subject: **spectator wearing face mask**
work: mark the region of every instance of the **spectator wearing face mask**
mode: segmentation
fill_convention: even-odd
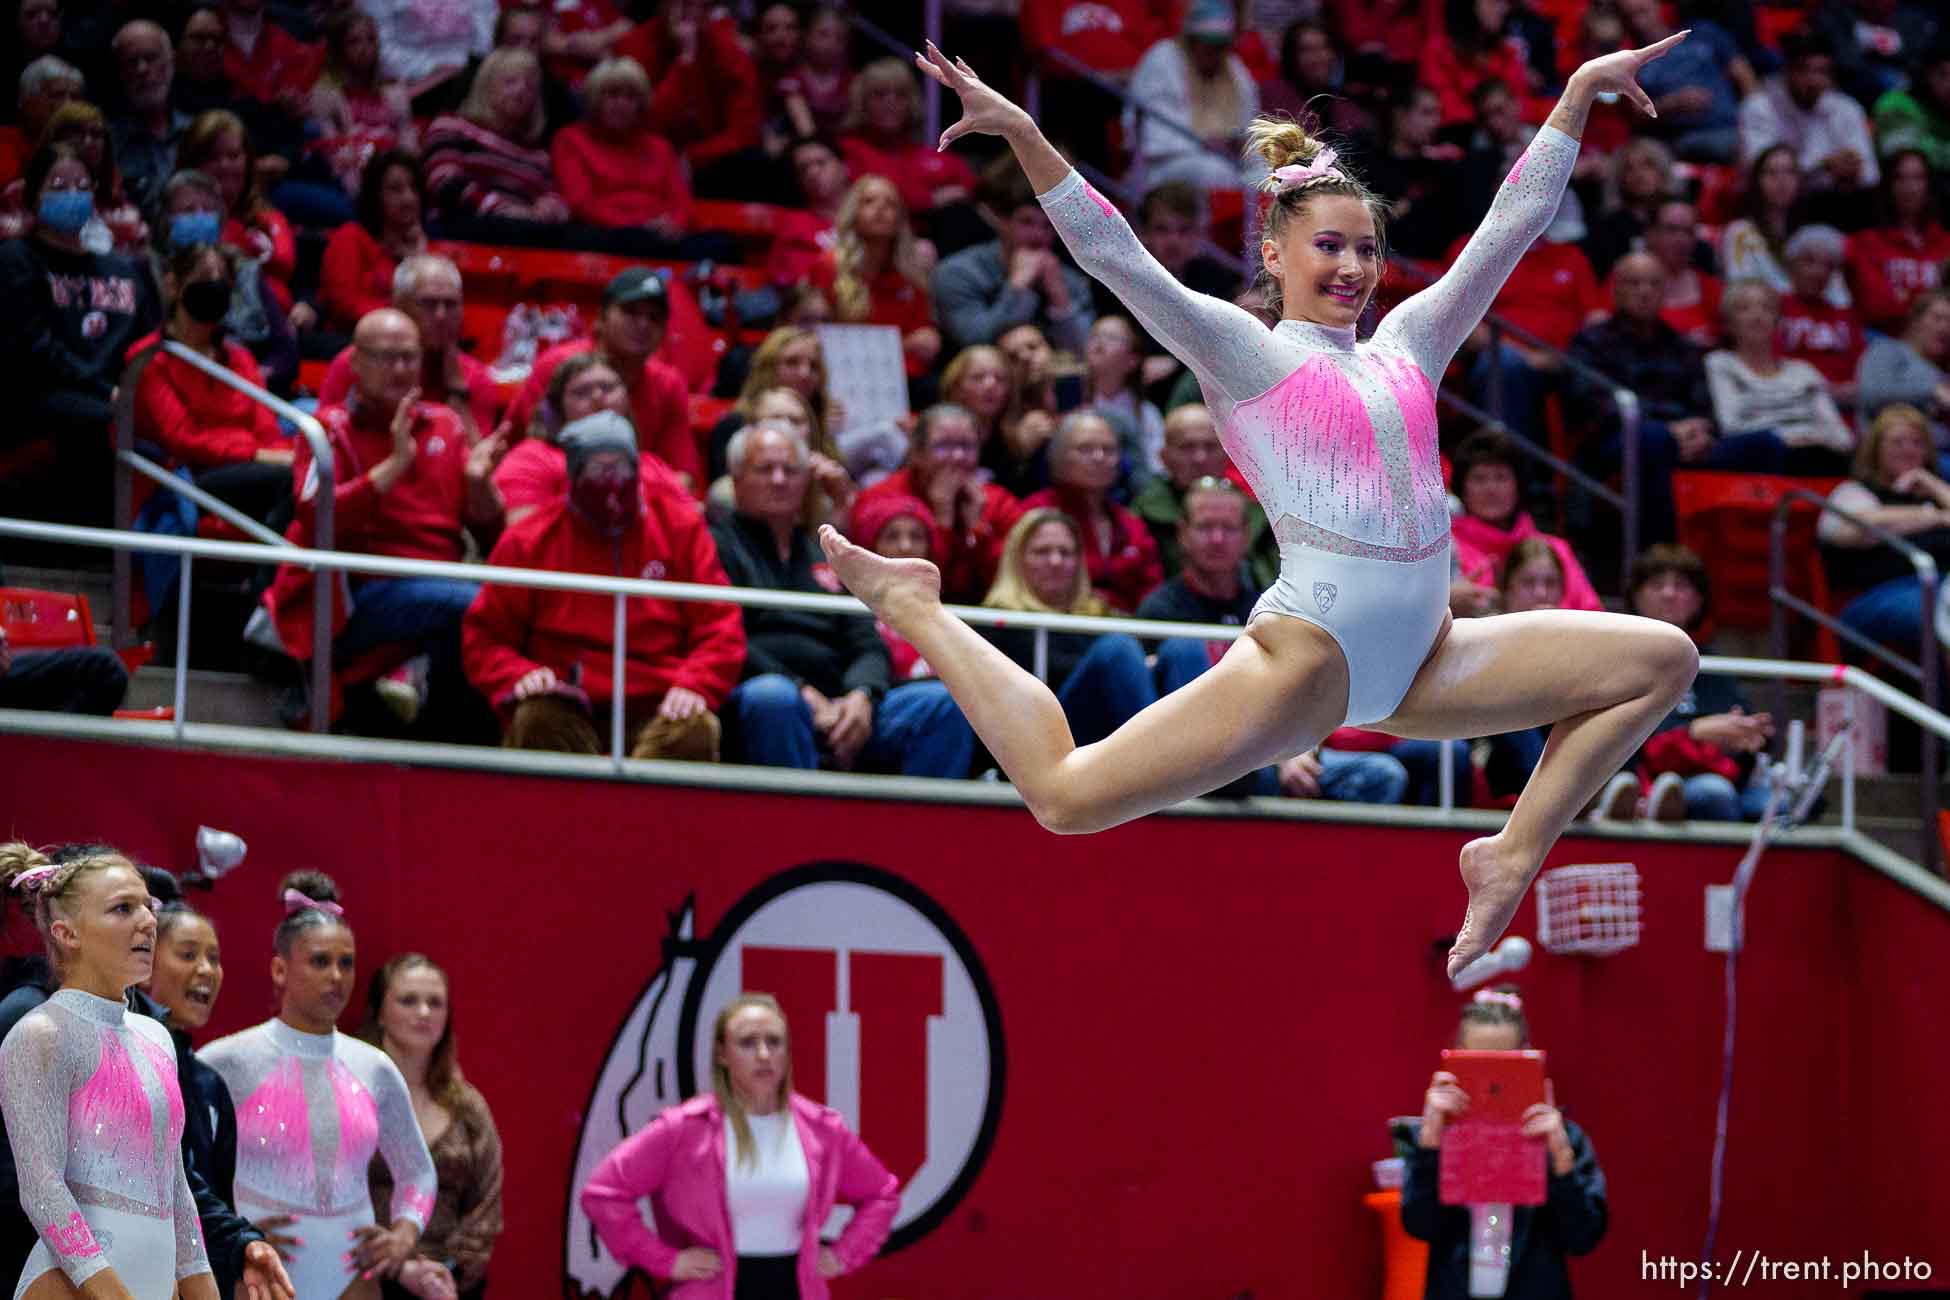
[[[668,489],[644,492],[638,483],[638,448],[627,418],[606,409],[566,424],[556,439],[566,458],[568,493],[504,533],[490,557],[491,565],[720,585],[727,582],[702,516],[688,498]],[[605,753],[613,696],[613,600],[605,595],[496,585],[489,582],[466,614],[462,638],[468,678],[503,718],[505,747]],[[719,755],[720,711],[745,659],[745,635],[736,605],[641,598],[629,600],[624,645],[625,751],[633,757],[715,761]]]
[[[197,486],[278,531],[291,519],[293,446],[268,408],[171,354],[159,353],[144,367],[136,391],[136,437],[161,449],[166,466],[188,470]],[[178,343],[256,385],[263,379],[248,350],[223,336],[221,327],[232,297],[231,258],[216,246],[205,244],[178,249],[170,258],[161,284],[167,315],[163,330],[136,343],[130,356],[162,338]]]
[[[0,290],[8,307],[0,324],[0,348],[14,367],[15,382],[9,394],[15,414],[0,442],[45,437],[54,444],[57,461],[52,508],[66,522],[106,524],[110,513],[111,402],[129,346],[156,327],[161,315],[147,268],[131,256],[87,251],[81,234],[94,214],[94,181],[84,159],[69,145],[38,148],[25,170],[24,198],[35,224],[28,237],[0,244]]]

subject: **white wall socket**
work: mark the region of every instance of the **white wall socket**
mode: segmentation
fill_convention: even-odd
[[[1705,947],[1708,952],[1733,952],[1735,945],[1734,889],[1732,885],[1707,885],[1705,892]]]

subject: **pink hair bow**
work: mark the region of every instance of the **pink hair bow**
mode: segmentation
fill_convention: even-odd
[[[17,875],[12,882],[13,888],[24,893],[37,893],[60,868],[55,864],[49,864],[30,869]]]
[[[1515,994],[1493,989],[1485,989],[1477,992],[1472,1000],[1479,1004],[1487,1004],[1502,1005],[1514,1011],[1522,1011],[1522,999]]]
[[[314,909],[340,917],[344,915],[342,906],[335,902],[315,900],[295,889],[288,889],[282,894],[287,916],[309,909]]]
[[[1312,160],[1303,164],[1291,164],[1272,170],[1271,175],[1279,182],[1278,191],[1284,192],[1330,176],[1337,177],[1345,176],[1335,167],[1339,157],[1333,148],[1321,148]]]

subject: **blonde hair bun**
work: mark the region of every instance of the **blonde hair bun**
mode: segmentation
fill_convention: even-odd
[[[1269,171],[1290,165],[1309,163],[1326,145],[1298,123],[1288,118],[1263,116],[1255,119],[1247,129],[1245,151],[1248,157],[1256,155],[1264,161]]]

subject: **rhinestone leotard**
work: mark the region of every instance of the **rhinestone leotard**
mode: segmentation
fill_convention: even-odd
[[[384,1158],[394,1178],[393,1219],[410,1218],[423,1230],[435,1203],[437,1176],[403,1077],[383,1050],[341,1033],[309,1035],[275,1019],[206,1045],[197,1055],[221,1076],[236,1101],[238,1136],[236,1201],[245,1216],[292,1215],[300,1221],[293,1231],[305,1241],[292,1250],[287,1267],[300,1297],[336,1297],[358,1276],[347,1255],[348,1232],[374,1222],[367,1170],[376,1151]]]
[[[1195,373],[1223,443],[1273,524],[1282,554],[1282,575],[1254,609],[1307,620],[1333,634],[1347,659],[1350,682],[1348,722],[1359,725],[1392,715],[1441,631],[1449,583],[1449,524],[1437,442],[1435,387],[1457,350],[1484,315],[1516,262],[1551,222],[1580,147],[1574,138],[1546,126],[1512,169],[1482,225],[1441,280],[1397,305],[1368,340],[1356,342],[1355,331],[1288,319],[1269,329],[1243,308],[1184,287],[1146,251],[1122,216],[1074,171],[1040,198],[1054,226],[1082,268],[1111,288],[1143,325]]]
[[[180,1152],[184,1115],[172,1042],[162,1024],[115,1001],[64,988],[22,1019],[0,1045],[0,1101],[17,1160],[22,1207],[40,1238],[15,1289],[16,1296],[51,1269],[60,1268],[75,1287],[109,1268],[137,1300],[168,1300],[180,1280],[210,1271]]]

